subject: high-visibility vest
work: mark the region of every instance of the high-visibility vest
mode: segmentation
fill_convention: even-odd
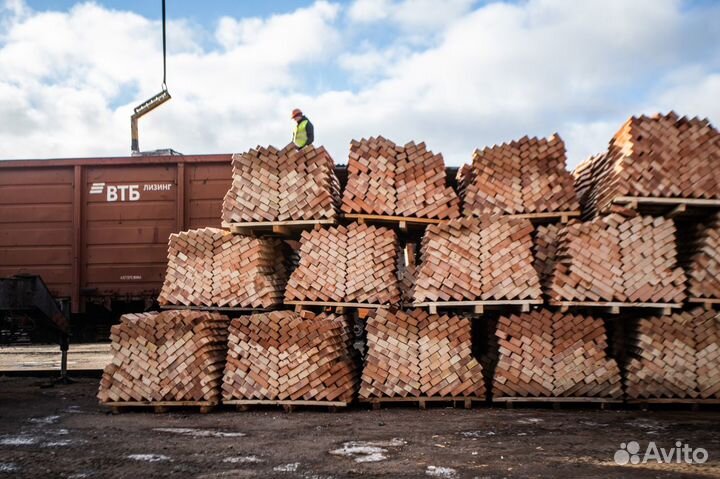
[[[299,148],[304,147],[307,143],[308,138],[306,129],[309,122],[307,118],[298,123],[293,135],[293,143]]]

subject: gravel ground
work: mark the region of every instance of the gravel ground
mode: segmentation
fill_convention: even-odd
[[[163,414],[134,412],[112,415],[95,400],[98,379],[85,378],[70,386],[42,387],[45,379],[21,377],[0,377],[0,477],[122,478],[171,477],[206,478],[338,478],[362,476],[396,478],[464,478],[541,477],[606,478],[610,477],[655,478],[720,477],[720,412],[679,410],[608,410],[476,408],[472,410],[433,408],[423,411],[408,406],[372,411],[359,407],[346,412],[304,411],[289,413],[271,409],[241,413],[228,410],[204,415],[186,411]],[[704,464],[659,464],[617,465],[613,459],[622,442],[637,441],[643,453],[651,440],[667,451],[678,441],[707,450],[710,459]]]

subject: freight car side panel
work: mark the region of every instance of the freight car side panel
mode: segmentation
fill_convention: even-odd
[[[162,284],[166,266],[167,242],[169,235],[182,227],[177,220],[178,206],[178,166],[174,164],[154,165],[150,163],[130,166],[90,166],[85,169],[85,187],[83,192],[85,208],[83,217],[85,254],[82,267],[83,295],[104,295],[138,297],[157,294]]]
[[[226,163],[186,164],[186,196],[187,200],[186,209],[186,229],[192,229],[206,227],[221,227],[221,212],[223,199],[232,182],[232,170],[230,162]]]
[[[58,297],[70,297],[72,288],[73,238],[73,184],[74,178],[72,166],[29,168],[4,168],[0,170],[0,277],[24,273],[42,275],[52,294]]]

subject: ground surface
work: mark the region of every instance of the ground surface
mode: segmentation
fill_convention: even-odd
[[[356,409],[346,412],[295,412],[288,414],[278,410],[242,413],[229,410],[204,415],[188,412],[161,414],[138,412],[111,415],[95,401],[97,380],[86,378],[73,385],[41,389],[42,378],[0,377],[0,477],[41,477],[146,478],[150,477],[229,478],[265,478],[424,477],[469,478],[536,477],[610,478],[720,477],[720,411],[624,411],[478,408],[473,410],[434,408],[422,411],[408,407],[377,410]],[[621,442],[639,441],[644,452],[649,441],[655,441],[659,447],[671,448],[677,440],[708,450],[710,460],[703,465],[657,464],[616,466],[613,457]]]
[[[19,346],[0,346],[0,371],[48,371],[53,370],[57,372],[60,368],[61,357],[59,345],[23,345]],[[68,355],[68,370],[102,370],[112,359],[109,342],[103,343],[71,344]]]

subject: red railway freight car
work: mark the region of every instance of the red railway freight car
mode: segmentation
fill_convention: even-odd
[[[167,242],[169,234],[185,229],[209,226],[219,227],[222,200],[231,183],[230,154],[217,155],[160,156],[47,160],[16,160],[0,161],[0,277],[23,273],[40,274],[56,298],[69,300],[73,313],[85,313],[93,305],[105,303],[105,310],[118,309],[110,303],[154,300],[162,284],[166,266]]]

